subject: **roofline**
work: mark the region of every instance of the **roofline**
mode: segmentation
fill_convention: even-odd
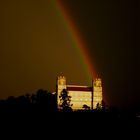
[[[78,87],[87,88],[91,88],[93,86],[88,86],[76,85],[66,85],[66,87]]]

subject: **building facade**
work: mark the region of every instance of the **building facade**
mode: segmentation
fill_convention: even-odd
[[[71,102],[73,111],[74,110],[80,110],[84,109],[83,106],[85,106],[89,108],[90,109],[96,109],[97,105],[99,105],[100,106],[102,102],[103,98],[102,93],[102,82],[100,78],[96,78],[95,81],[92,82],[92,87],[87,86],[73,85],[67,85],[66,82],[66,77],[64,76],[59,76],[57,79],[57,86],[56,90],[57,88],[56,94],[57,92],[57,103],[58,109],[61,109],[60,95],[63,89],[66,89],[68,91],[68,95],[71,96]]]

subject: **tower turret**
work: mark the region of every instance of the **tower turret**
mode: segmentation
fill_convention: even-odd
[[[102,91],[102,83],[101,78],[96,78],[93,85],[93,109],[96,109],[97,107],[98,106],[103,107],[101,106],[102,104],[102,98],[103,100]]]
[[[60,109],[60,105],[59,107],[60,104],[60,100],[59,97],[63,89],[66,89],[66,77],[64,76],[58,76],[57,81],[57,103],[58,109]]]

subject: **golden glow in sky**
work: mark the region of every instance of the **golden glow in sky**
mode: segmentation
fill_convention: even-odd
[[[25,92],[34,92],[38,89],[41,88],[53,91],[55,90],[55,84],[57,76],[63,73],[69,78],[71,83],[84,84],[90,85],[92,78],[87,64],[83,55],[77,45],[83,45],[79,40],[72,36],[75,29],[68,30],[69,26],[68,22],[63,15],[60,17],[56,9],[58,5],[54,5],[54,4],[51,0],[43,1],[44,0],[38,1],[30,2],[26,0],[24,1],[12,1],[8,0],[8,2],[3,1],[0,5],[0,15],[1,19],[0,28],[1,32],[0,37],[0,44],[1,48],[0,63],[1,67],[0,72],[0,89],[2,94],[0,94],[0,98],[6,97],[12,95],[18,95],[25,94]]]

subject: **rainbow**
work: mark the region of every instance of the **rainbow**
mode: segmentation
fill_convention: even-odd
[[[75,46],[75,47],[79,53],[79,54],[81,58],[84,63],[85,66],[84,67],[87,72],[90,73],[91,77],[94,79],[96,75],[95,68],[93,66],[93,62],[91,62],[91,61],[88,49],[87,50],[86,44],[83,38],[82,37],[82,36],[76,27],[76,24],[75,26],[74,22],[70,16],[70,15],[66,9],[65,8],[64,3],[63,5],[62,1],[58,0],[54,0],[53,3],[57,11],[57,13],[64,22],[64,26],[68,29],[67,30],[69,33],[73,41],[73,46]]]

